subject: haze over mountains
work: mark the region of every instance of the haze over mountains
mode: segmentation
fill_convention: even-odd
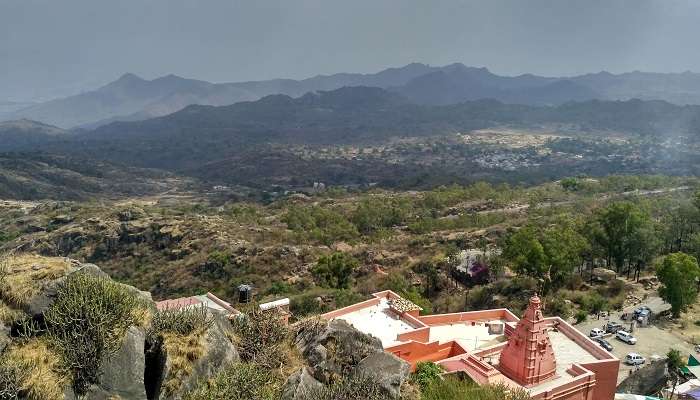
[[[700,73],[654,73],[634,72],[615,75],[604,72],[565,78],[542,77],[528,74],[513,77],[499,76],[483,68],[474,68],[459,64],[437,67],[414,63],[398,68],[392,68],[373,74],[342,73],[299,80],[285,79],[232,83],[213,83],[170,75],[148,81],[132,74],[126,74],[115,81],[93,91],[25,107],[0,108],[0,119],[9,120],[25,118],[65,128],[81,127],[92,128],[116,121],[136,121],[170,114],[192,104],[221,106],[239,102],[256,100],[271,94],[282,94],[296,98],[308,92],[333,90],[346,86],[360,86],[377,87],[399,94],[412,103],[428,105],[447,105],[481,99],[492,99],[511,104],[542,105],[558,105],[573,101],[600,100],[626,100],[630,99],[661,100],[677,104],[700,104]]]

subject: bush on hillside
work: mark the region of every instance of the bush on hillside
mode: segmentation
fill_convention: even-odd
[[[155,311],[149,332],[149,336],[153,338],[157,334],[170,333],[178,335],[186,336],[196,332],[204,332],[208,330],[214,322],[213,317],[209,312],[206,306],[202,306],[176,309],[174,308]]]
[[[422,391],[421,400],[526,400],[531,398],[525,390],[513,390],[503,386],[481,386],[469,381],[465,381],[449,377],[444,380],[439,380]]]
[[[421,389],[426,389],[430,386],[434,384],[441,379],[441,374],[443,373],[443,369],[438,365],[431,362],[421,362],[417,364],[415,372],[412,375],[411,380],[415,383],[419,385]]]
[[[55,302],[51,306],[44,314],[49,340],[61,355],[67,369],[71,371],[74,391],[80,395],[84,394],[90,385],[98,383],[100,362],[114,355],[120,348],[125,334],[130,326],[142,323],[146,312],[145,304],[121,285],[105,278],[96,277],[85,274],[74,274],[67,277],[64,283],[59,286]]]
[[[345,253],[337,252],[327,256],[321,256],[318,260],[316,266],[312,269],[312,273],[322,286],[338,289],[348,289],[352,280],[352,276],[359,263],[354,257]]]
[[[355,375],[344,379],[335,381],[333,384],[315,389],[302,394],[301,400],[384,400],[388,398],[382,390],[378,382],[362,375]]]
[[[248,362],[254,362],[270,369],[278,368],[283,364],[284,356],[283,346],[289,337],[289,329],[284,323],[279,312],[275,310],[262,311],[257,308],[246,314],[238,316],[231,322],[236,336],[236,343],[241,359]]]
[[[209,400],[213,399],[222,400],[275,400],[279,399],[279,393],[280,383],[270,371],[258,365],[251,363],[237,363],[227,368],[212,378],[201,383],[196,389],[185,396],[184,400]]]

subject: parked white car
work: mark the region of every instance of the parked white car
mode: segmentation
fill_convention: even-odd
[[[641,365],[645,363],[646,359],[642,356],[636,353],[630,353],[626,356],[625,361],[625,363],[629,365]]]
[[[626,331],[622,330],[620,330],[616,332],[616,337],[620,340],[628,344],[632,345],[636,344],[637,340],[634,336]]]
[[[590,330],[589,337],[593,338],[602,336],[606,333],[605,332],[603,329],[599,328],[594,328]]]

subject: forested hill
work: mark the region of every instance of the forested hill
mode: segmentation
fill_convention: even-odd
[[[297,171],[305,164],[312,173],[327,162],[322,158],[306,159],[297,154],[280,153],[270,147],[308,146],[381,145],[397,138],[425,138],[496,127],[550,129],[584,135],[592,133],[601,137],[613,132],[621,132],[633,137],[673,138],[682,136],[694,141],[700,132],[700,106],[680,106],[661,101],[599,101],[573,102],[554,107],[506,104],[495,100],[479,100],[444,106],[417,105],[398,94],[374,87],[346,87],[336,90],[310,93],[294,98],[284,95],[272,95],[253,102],[243,102],[228,106],[191,106],[170,115],[143,121],[114,123],[91,131],[83,131],[58,137],[43,134],[28,142],[19,140],[0,142],[0,152],[15,151],[40,151],[139,167],[156,168],[219,181],[248,182],[253,177],[267,177],[278,174],[286,168]],[[323,179],[332,182],[356,182],[358,163],[349,164],[341,158],[332,162],[337,169],[325,166]],[[368,171],[391,171],[396,166],[381,158],[381,169],[375,164],[367,165]],[[382,181],[385,177],[372,173],[364,177],[368,182]],[[655,167],[640,166],[641,171],[656,171]],[[447,164],[464,159],[462,154]],[[417,161],[410,158],[405,161],[413,165]],[[415,171],[426,169],[416,164]],[[453,173],[463,175],[466,171],[460,170]],[[448,176],[441,169],[440,176]]]

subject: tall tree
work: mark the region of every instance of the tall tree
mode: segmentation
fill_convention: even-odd
[[[614,264],[617,272],[622,272],[626,262],[632,258],[633,253],[639,251],[640,241],[643,236],[640,231],[650,229],[651,221],[649,213],[639,208],[636,204],[626,201],[613,203],[599,211],[597,220],[601,228],[600,234],[596,237],[600,244],[605,250],[608,262]]]
[[[683,253],[674,253],[666,256],[657,269],[657,274],[662,285],[659,290],[660,296],[671,305],[671,309],[674,317],[679,317],[681,312],[685,311],[689,305],[695,301],[698,291],[698,279],[700,279],[700,269],[696,258],[690,255]]]
[[[517,273],[535,278],[542,282],[542,290],[545,294],[551,289],[560,287],[573,272],[581,260],[582,255],[588,247],[588,242],[574,227],[570,221],[563,221],[545,228],[539,228],[532,226],[525,227],[509,235],[504,242],[502,255],[513,267]]]

